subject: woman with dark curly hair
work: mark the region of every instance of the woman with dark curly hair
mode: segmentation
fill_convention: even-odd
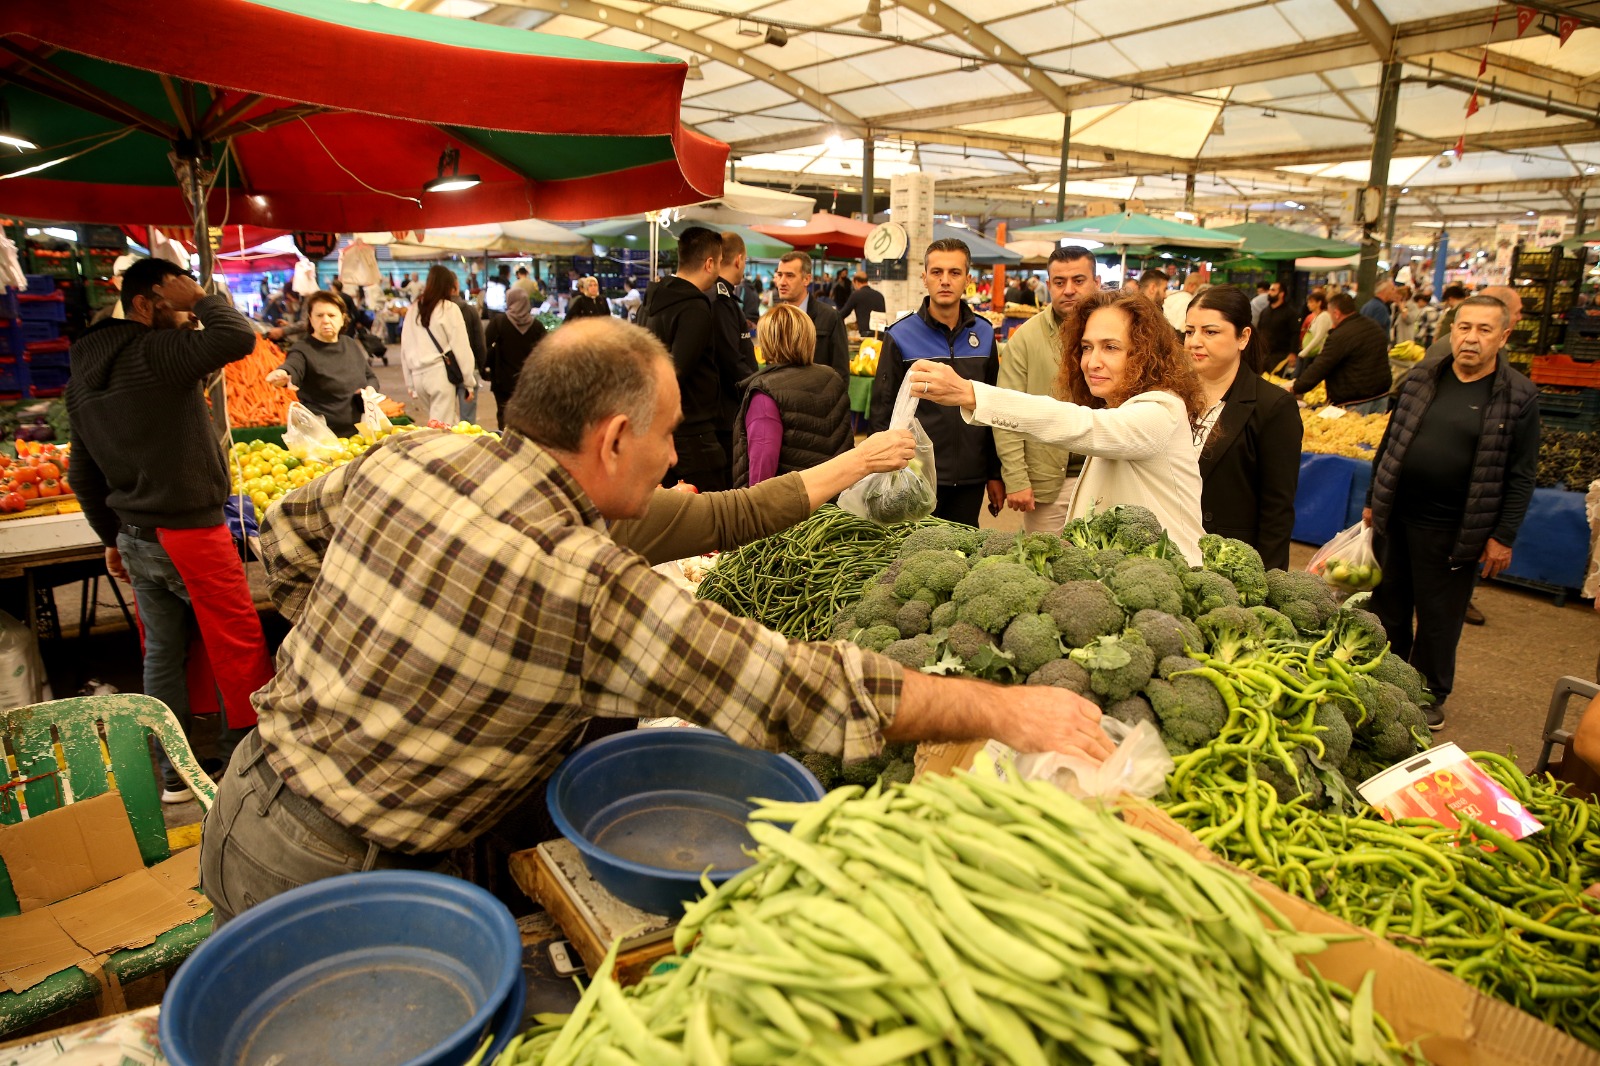
[[[959,406],[968,422],[1013,430],[1088,456],[1069,506],[1068,520],[1120,504],[1149,507],[1193,566],[1200,564],[1201,482],[1194,433],[1206,405],[1199,379],[1160,309],[1134,289],[1081,296],[1062,332],[1063,352],[1056,399],[1028,395],[962,379],[945,365],[921,360],[909,370],[914,394],[946,406]]]

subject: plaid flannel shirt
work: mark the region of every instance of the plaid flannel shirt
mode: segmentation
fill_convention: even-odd
[[[896,663],[848,645],[797,643],[694,598],[613,539],[592,502],[548,453],[514,432],[501,439],[415,430],[287,495],[263,523],[262,543],[274,600],[294,625],[278,655],[276,677],[253,696],[267,759],[289,787],[353,831],[386,848],[418,854],[461,846],[489,828],[551,774],[587,718],[676,716],[723,731],[742,744],[769,749],[800,748],[859,758],[875,753],[898,704],[903,674]],[[651,539],[650,517],[662,509],[682,544],[683,503],[664,497],[632,531],[639,542]]]

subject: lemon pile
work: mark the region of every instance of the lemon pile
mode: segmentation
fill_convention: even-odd
[[[338,450],[320,457],[298,456],[281,445],[262,440],[234,443],[230,459],[232,494],[249,497],[259,515],[289,492],[363,454],[387,437],[422,427],[401,424],[376,435],[372,442],[361,436],[338,438]],[[478,425],[462,421],[451,427],[451,432],[472,436],[482,435],[488,432]]]

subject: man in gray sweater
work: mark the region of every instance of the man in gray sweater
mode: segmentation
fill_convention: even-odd
[[[189,275],[163,260],[143,259],[126,270],[120,297],[126,317],[94,325],[71,346],[72,375],[64,395],[75,434],[69,480],[89,523],[104,545],[108,572],[133,586],[144,643],[144,691],[170,707],[188,732],[190,713],[187,683],[191,612],[198,625],[199,644],[219,691],[225,718],[219,743],[224,762],[256,720],[249,695],[272,679],[273,669],[240,557],[222,513],[230,484],[223,449],[214,436],[201,385],[212,374],[253,351],[256,335],[246,319],[221,295],[208,296]],[[164,802],[181,802],[190,797],[186,787],[167,765]],[[191,313],[204,328],[198,331],[181,328]]]

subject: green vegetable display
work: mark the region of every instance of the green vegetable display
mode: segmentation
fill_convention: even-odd
[[[793,639],[826,640],[838,609],[860,600],[865,584],[891,562],[909,538],[925,535],[935,538],[911,542],[918,548],[949,542],[969,546],[982,538],[969,528],[930,518],[916,525],[885,527],[859,518],[835,506],[825,505],[809,518],[783,532],[723,554],[698,585],[698,595],[738,615],[751,618]],[[895,618],[888,617],[882,624],[895,625]]]
[[[815,804],[763,806],[752,817],[757,862],[690,907],[674,934],[677,951],[634,988],[621,990],[611,977],[615,946],[569,1019],[528,1032],[497,1060],[497,1066],[648,1063],[652,1066],[756,1066],[784,1062],[873,1066],[968,1063],[1044,1066],[1051,1063],[1399,1064],[1404,1050],[1373,1008],[1370,978],[1354,995],[1300,970],[1295,959],[1321,951],[1323,940],[1293,931],[1235,875],[1043,784],[1004,783],[977,773],[881,789],[841,788]]]

